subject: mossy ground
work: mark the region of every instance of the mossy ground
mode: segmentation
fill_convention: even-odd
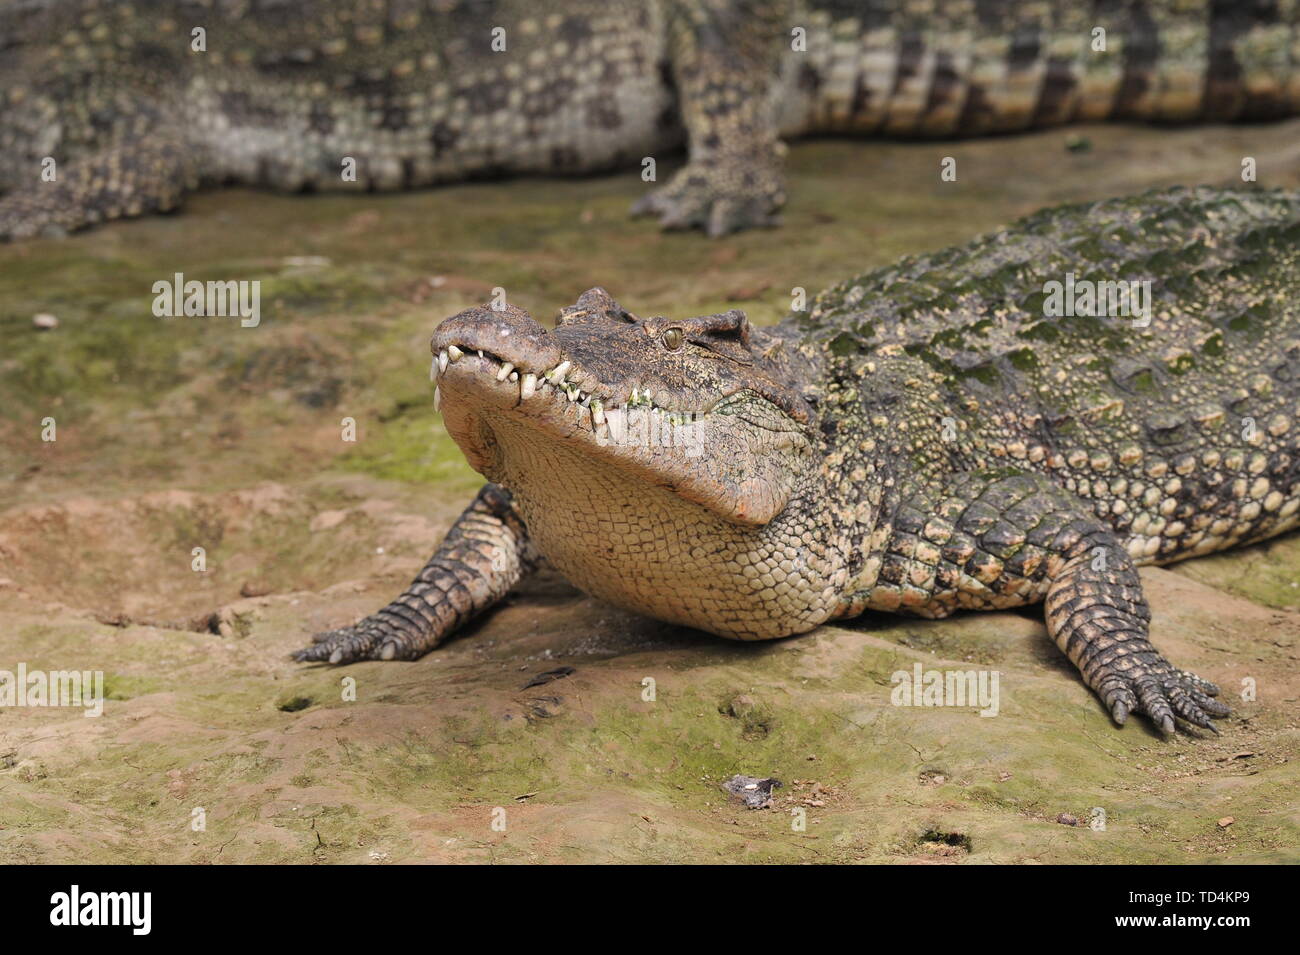
[[[878,616],[769,645],[736,645],[613,610],[548,577],[534,582],[462,638],[415,664],[364,664],[340,670],[292,665],[286,656],[313,632],[373,611],[403,586],[479,483],[442,431],[429,399],[427,338],[437,321],[500,287],[543,320],[588,287],[602,284],[636,313],[690,315],[741,306],[762,323],[786,313],[793,286],[816,290],[901,255],[962,241],[1046,204],[1179,183],[1230,182],[1253,155],[1264,185],[1300,186],[1299,124],[1180,130],[1086,128],[1090,151],[1067,151],[1065,131],[958,144],[814,143],[794,147],[785,227],[716,241],[661,233],[624,213],[644,186],[634,172],[592,179],[476,184],[397,196],[299,198],[232,189],[192,197],[183,214],[114,225],[66,240],[0,248],[0,669],[102,669],[108,701],[99,719],[69,709],[0,708],[0,850],[12,862],[716,861],[1067,862],[1297,861],[1300,550],[1295,537],[1143,575],[1156,613],[1155,638],[1171,658],[1223,684],[1237,710],[1218,736],[1161,740],[1138,720],[1118,731],[1046,637],[1035,612],[970,615],[931,624]],[[243,330],[235,319],[155,319],[151,284],[178,271],[190,278],[261,279],[263,324]],[[992,719],[967,708],[891,707],[891,674],[914,665],[999,670],[1002,706]],[[774,810],[749,811],[729,801],[718,785],[734,773],[782,779]],[[574,674],[525,690],[529,677],[565,664]],[[939,183],[939,162],[958,158],[958,182]],[[58,441],[40,441],[42,418],[56,418]],[[195,546],[206,549],[207,572],[190,570]],[[57,329],[37,331],[35,313],[55,314]],[[344,417],[356,420],[357,442],[342,441]],[[1085,825],[1101,809],[1105,830]]]

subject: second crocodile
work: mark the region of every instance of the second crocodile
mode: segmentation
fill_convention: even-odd
[[[785,198],[781,172],[782,135],[839,134],[945,138],[1009,132],[1088,121],[1212,122],[1277,119],[1300,114],[1300,3],[1153,0],[922,2],[891,0],[395,0],[11,0],[0,5],[0,193],[0,240],[61,233],[115,218],[174,208],[200,183],[250,183],[289,191],[402,189],[501,174],[573,174],[630,166],[652,179],[644,162],[688,144],[689,163],[636,205],[670,228],[704,228],[713,235],[770,222]],[[939,170],[917,170],[929,185]]]

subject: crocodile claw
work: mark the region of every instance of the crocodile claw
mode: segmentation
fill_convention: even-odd
[[[368,618],[352,626],[322,632],[314,635],[312,645],[298,650],[290,655],[295,662],[327,662],[331,664],[344,664],[366,659],[380,659],[376,652],[384,635],[376,628],[370,625]]]
[[[1174,734],[1178,719],[1213,732],[1218,732],[1211,720],[1230,716],[1231,708],[1214,698],[1221,692],[1216,685],[1187,671],[1177,669],[1155,653],[1151,661],[1129,658],[1125,669],[1113,666],[1099,678],[1098,690],[1116,725],[1123,725],[1132,711],[1146,714],[1165,737]]]
[[[741,168],[735,163],[697,161],[689,164],[662,187],[644,196],[632,206],[631,215],[655,215],[665,230],[701,229],[714,238],[753,227],[769,227],[780,223],[775,213],[785,200],[778,173],[767,168]]]

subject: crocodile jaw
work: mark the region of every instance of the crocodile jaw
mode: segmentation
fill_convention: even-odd
[[[616,406],[609,397],[584,392],[565,378],[573,363],[562,358],[549,369],[518,367],[486,353],[450,347],[435,355],[431,375],[438,381],[437,398],[448,431],[476,471],[523,494],[522,482],[564,480],[563,474],[532,473],[509,460],[510,445],[501,438],[508,423],[532,430],[544,439],[576,450],[594,466],[618,472],[622,480],[643,483],[666,491],[729,522],[751,526],[767,525],[786,507],[794,488],[796,464],[807,449],[801,432],[754,425],[746,394],[726,396],[698,413],[668,412],[640,395]]]
[[[510,489],[533,542],[558,573],[593,596],[628,610],[739,640],[769,639],[810,630],[826,620],[834,610],[844,576],[834,557],[815,545],[822,535],[811,530],[815,513],[774,478],[751,476],[737,499],[720,495],[705,503],[709,472],[715,470],[707,453],[691,458],[690,443],[657,448],[615,443],[607,425],[594,424],[592,410],[553,385],[524,399],[520,394],[521,383],[490,356],[467,353],[438,373],[441,407],[448,430],[477,471]],[[717,407],[717,420],[702,419],[710,428],[764,431],[738,423],[723,401]],[[763,450],[764,461],[798,460],[793,444],[782,453]],[[629,435],[638,417],[655,413],[635,406],[627,412]],[[689,485],[675,474],[687,468],[702,475]]]

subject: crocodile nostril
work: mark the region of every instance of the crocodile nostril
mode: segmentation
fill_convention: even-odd
[[[431,341],[431,351],[435,355],[454,347],[464,352],[481,351],[524,372],[542,373],[560,361],[561,351],[545,330],[522,309],[507,305],[500,310],[479,306],[466,310],[443,321],[435,331]]]

